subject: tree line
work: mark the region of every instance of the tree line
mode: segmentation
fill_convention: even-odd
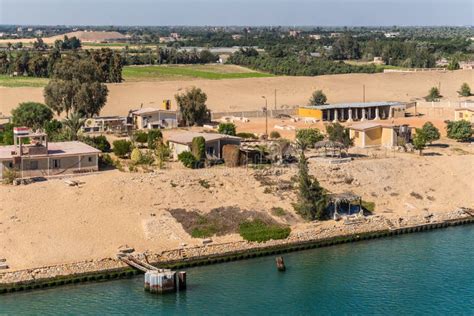
[[[130,49],[127,47],[122,51],[121,55],[125,65],[145,65],[178,64],[199,64],[214,63],[219,60],[219,56],[206,49],[199,51],[195,49],[191,50],[179,50],[175,48],[165,48],[158,46],[154,50],[150,48],[143,48],[138,50],[134,49]]]
[[[61,72],[61,69],[56,69],[57,66],[70,61],[79,62],[83,65],[88,64],[98,73],[96,74],[98,82],[122,82],[122,74],[123,61],[122,57],[119,53],[107,48],[95,50],[79,52],[75,51],[62,53],[59,49],[55,48],[46,53],[39,51],[26,51],[10,52],[0,51],[0,74],[9,75],[17,75],[37,77],[53,78],[57,72]]]

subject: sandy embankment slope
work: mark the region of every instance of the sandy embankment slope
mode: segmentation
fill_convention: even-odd
[[[123,173],[115,170],[78,178],[85,182],[81,188],[69,187],[61,180],[54,180],[17,187],[0,185],[0,257],[6,257],[13,270],[106,257],[113,257],[118,247],[125,244],[135,247],[139,253],[148,249],[157,252],[178,247],[183,242],[192,245],[200,244],[200,239],[192,239],[165,209],[170,208],[198,209],[204,213],[216,207],[237,206],[243,209],[267,212],[273,207],[280,207],[294,215],[291,203],[296,200],[293,192],[284,199],[277,193],[265,193],[265,186],[254,178],[252,169],[241,168],[227,169],[218,167],[202,170],[186,170],[179,164],[172,164],[172,169],[152,174]],[[450,149],[430,149],[426,152],[438,151],[442,156],[420,156],[413,154],[389,154],[389,158],[355,160],[349,164],[334,166],[311,163],[311,171],[320,181],[322,186],[335,193],[351,191],[361,195],[364,200],[376,202],[376,212],[397,221],[400,216],[426,215],[432,212],[448,212],[462,206],[473,208],[474,149],[464,146],[471,154],[459,155]],[[274,181],[290,180],[297,170],[284,168],[280,177],[270,176]],[[212,239],[216,242],[224,242],[241,239],[236,234]],[[294,232],[307,227],[295,216],[292,221],[300,222],[294,228]],[[208,190],[198,183],[203,178],[212,186]],[[322,224],[332,228],[335,222],[329,221]],[[352,184],[346,184],[345,177],[353,178]]]
[[[474,87],[474,70],[449,72],[356,74],[332,75],[313,77],[280,77],[216,80],[182,80],[146,82],[126,82],[119,84],[109,84],[110,91],[107,103],[101,114],[105,115],[126,115],[130,109],[139,108],[141,104],[145,106],[160,106],[163,99],[170,99],[174,101],[174,95],[178,92],[193,85],[202,88],[208,96],[208,106],[215,111],[233,111],[257,109],[261,109],[264,104],[261,96],[267,96],[269,107],[274,107],[274,92],[277,88],[277,103],[279,107],[283,105],[297,105],[306,104],[312,92],[316,89],[321,89],[327,94],[329,103],[344,102],[355,102],[362,101],[362,84],[366,87],[366,101],[410,101],[425,96],[431,87],[441,85],[441,92],[445,98],[454,101],[459,99],[456,92],[464,81]],[[9,113],[19,102],[30,101],[44,102],[41,88],[6,88],[0,87],[0,112]]]

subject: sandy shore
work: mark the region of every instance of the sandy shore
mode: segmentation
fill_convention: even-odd
[[[127,115],[129,110],[143,107],[160,107],[163,99],[171,99],[175,107],[174,95],[190,86],[200,87],[208,96],[208,107],[214,111],[233,111],[261,109],[265,104],[260,96],[267,96],[269,107],[273,108],[275,89],[277,90],[277,107],[285,106],[306,105],[312,93],[315,89],[321,89],[327,94],[329,103],[362,101],[362,86],[365,85],[366,93],[366,101],[412,101],[424,97],[431,87],[441,85],[441,92],[444,98],[454,101],[464,99],[457,96],[457,91],[463,82],[467,82],[470,86],[474,86],[474,70],[459,71],[415,73],[344,74],[313,77],[280,77],[216,80],[197,80],[145,82],[126,82],[119,84],[109,84],[109,94],[108,101],[101,114],[106,115]],[[0,113],[8,113],[21,102],[30,101],[44,102],[43,88],[10,88],[0,87]]]

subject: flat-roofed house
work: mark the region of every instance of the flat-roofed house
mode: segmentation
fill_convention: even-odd
[[[298,109],[298,116],[303,117],[311,118],[324,121],[331,121],[335,122],[340,121],[358,121],[387,119],[405,115],[406,104],[398,102],[365,102],[363,103],[349,103],[331,104],[312,106],[300,106]]]
[[[471,123],[474,123],[474,108],[458,108],[454,110],[455,119],[453,120],[457,121],[461,120],[465,120]]]
[[[167,128],[173,128],[178,127],[179,119],[179,111],[155,108],[143,108],[131,112],[132,119],[134,124],[137,129],[144,129]]]
[[[213,133],[206,133],[183,131],[185,132],[177,132],[170,135],[167,139],[170,147],[173,158],[176,160],[179,154],[185,151],[191,151],[192,140],[196,137],[200,137],[202,136],[205,140],[206,150],[206,154],[211,157],[222,158],[222,150],[223,146],[229,144],[236,145],[240,146],[241,140],[239,137],[232,136],[223,134]]]
[[[380,146],[383,147],[393,147],[398,146],[398,141],[400,137],[407,141],[410,136],[410,128],[406,125],[399,126],[391,124],[383,124],[371,122],[364,122],[349,126],[350,136],[354,143],[355,147],[363,148]]]
[[[46,133],[33,133],[24,128],[14,128],[14,145],[6,146],[0,146],[0,179],[3,179],[7,170],[14,170],[20,178],[46,177],[51,176],[91,172],[98,171],[98,156],[100,151],[88,145],[78,141],[60,142],[48,142]]]

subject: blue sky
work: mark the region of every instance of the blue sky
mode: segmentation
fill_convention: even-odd
[[[86,25],[288,25],[354,26],[401,25],[474,25],[474,0],[273,0],[74,0],[0,0],[0,24]]]

